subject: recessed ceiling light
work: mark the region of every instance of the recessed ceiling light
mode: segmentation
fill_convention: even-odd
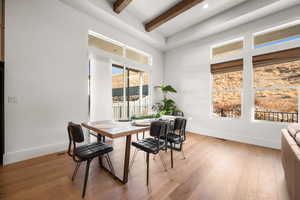
[[[208,8],[208,4],[207,3],[203,5],[204,10],[205,9]]]

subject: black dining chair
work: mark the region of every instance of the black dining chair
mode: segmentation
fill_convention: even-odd
[[[146,152],[147,175],[147,178],[146,183],[148,187],[149,185],[149,154],[158,154],[161,150],[166,148],[167,141],[166,140],[166,135],[168,131],[168,126],[169,126],[168,122],[161,120],[157,121],[155,121],[151,123],[150,128],[150,133],[149,133],[151,137],[146,138],[138,140],[132,143],[133,146],[142,151]],[[163,159],[160,154],[159,155],[163,162]],[[165,138],[164,140],[161,138]],[[165,164],[164,167],[166,167]]]
[[[168,147],[171,151],[171,167],[172,169],[174,164],[173,157],[173,150],[178,151],[179,151],[182,153],[184,160],[185,158],[185,157],[183,149],[183,144],[186,139],[186,127],[187,119],[183,118],[176,118],[174,122],[174,126],[172,130],[169,132],[168,132],[166,140],[167,140]]]
[[[113,174],[114,174],[114,169],[108,153],[112,151],[113,151],[113,147],[111,145],[105,144],[101,142],[95,142],[95,143],[78,146],[75,144],[84,142],[84,136],[82,128],[79,124],[74,124],[76,123],[69,122],[68,125],[69,144],[68,151],[68,155],[72,157],[76,165],[74,172],[72,176],[72,180],[73,182],[76,176],[76,175],[81,163],[85,161],[86,161],[86,167],[84,183],[82,194],[82,198],[84,198],[86,190],[87,181],[88,181],[90,163],[95,157],[99,157],[100,160],[102,156],[104,156],[109,166],[109,167]]]
[[[140,151],[140,150],[136,148],[131,159],[129,166],[129,171],[131,171],[137,155],[138,151]],[[136,141],[140,140],[139,133],[137,133],[136,136]],[[142,135],[142,139],[146,138],[145,137],[145,131],[143,131]]]
[[[179,116],[184,117],[184,113],[181,111],[175,111],[171,114],[174,116]]]

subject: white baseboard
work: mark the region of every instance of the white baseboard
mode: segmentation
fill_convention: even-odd
[[[201,133],[198,132],[200,131],[192,130],[187,131],[190,132],[202,135],[214,137],[222,139],[244,143],[260,146],[265,147],[276,149],[280,149],[281,147],[280,141],[277,142],[271,141],[266,140],[261,138],[257,138],[241,135],[234,134],[230,133],[223,133],[217,132],[213,130],[201,131]]]
[[[63,151],[67,149],[68,143],[60,143],[58,144],[53,144],[31,148],[25,149],[19,151],[11,152],[7,152],[4,156],[4,163],[5,165],[33,158],[57,152]]]

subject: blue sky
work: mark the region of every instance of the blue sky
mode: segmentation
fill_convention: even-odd
[[[123,73],[123,69],[118,67],[114,67],[113,65],[112,70],[112,74],[114,74]]]
[[[288,41],[297,40],[295,39],[300,39],[300,35],[296,36],[295,36],[287,38],[280,40],[267,43],[259,45],[256,45],[255,48],[260,48],[268,46],[271,46],[277,44],[283,43]]]

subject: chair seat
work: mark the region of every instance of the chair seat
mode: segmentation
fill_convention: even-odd
[[[74,152],[75,155],[82,160],[85,160],[93,158],[110,152],[113,151],[113,147],[111,145],[105,144],[101,142],[97,142],[95,143],[89,144],[77,147],[75,151]]]
[[[155,154],[159,152],[160,149],[164,147],[165,142],[162,140],[156,140],[153,138],[146,138],[144,139],[133,142],[132,141],[132,145],[146,152]],[[159,142],[159,146],[158,144]]]
[[[182,142],[182,136],[178,134],[172,133],[168,133],[167,137],[167,141],[173,143],[177,143],[175,144]],[[162,139],[165,139],[163,136]]]

